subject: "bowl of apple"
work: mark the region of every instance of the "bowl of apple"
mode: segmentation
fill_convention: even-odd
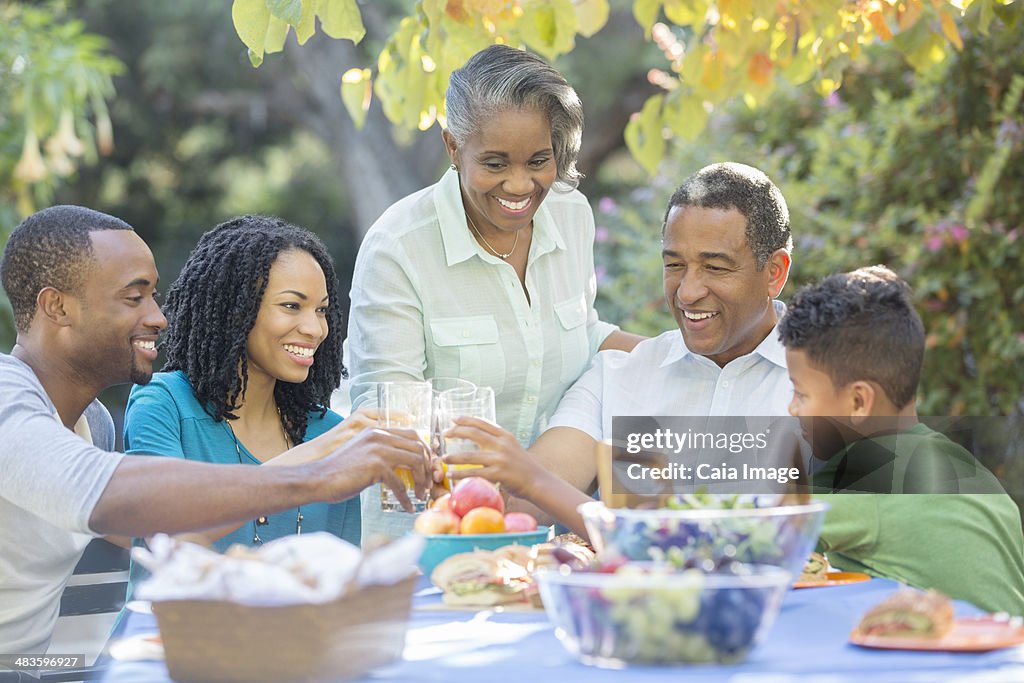
[[[498,488],[486,480],[478,477],[469,477],[459,482],[451,493],[438,498],[429,509],[419,514],[414,523],[414,531],[424,536],[426,542],[419,563],[421,569],[428,577],[436,566],[452,555],[480,550],[495,550],[506,545],[520,545],[529,546],[549,540],[552,533],[551,527],[539,527],[536,519],[527,513],[505,512],[504,501]]]

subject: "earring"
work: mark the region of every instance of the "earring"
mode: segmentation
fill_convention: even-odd
[[[458,173],[459,171],[458,167],[453,163],[451,164],[450,165],[450,169]]]

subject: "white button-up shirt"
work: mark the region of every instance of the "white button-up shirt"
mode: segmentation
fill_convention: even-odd
[[[793,390],[787,372],[784,349],[778,338],[777,328],[773,328],[766,338],[750,353],[735,359],[721,367],[709,359],[688,349],[679,330],[672,330],[638,344],[630,354],[613,350],[599,353],[588,370],[566,394],[549,423],[549,427],[566,426],[582,430],[597,440],[612,439],[612,416],[786,416]],[[775,301],[776,314],[781,319],[785,312],[785,304]]]
[[[593,306],[596,289],[593,261],[594,220],[590,207],[581,193],[550,191],[535,215],[526,275],[529,301],[513,267],[480,247],[467,226],[457,173],[449,170],[438,183],[405,198],[390,207],[372,226],[359,250],[353,278],[347,360],[352,376],[352,407],[375,401],[375,383],[441,377],[459,377],[495,389],[497,421],[528,447],[543,429],[566,389],[581,375],[603,341],[617,327],[600,321]]]

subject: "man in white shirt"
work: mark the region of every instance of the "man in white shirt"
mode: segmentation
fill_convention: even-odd
[[[781,192],[762,171],[741,164],[725,163],[707,166],[686,180],[671,198],[661,233],[665,297],[679,328],[638,344],[632,352],[606,351],[597,355],[589,369],[564,396],[544,433],[528,451],[543,467],[584,492],[596,490],[595,446],[598,440],[610,438],[612,416],[785,416],[792,392],[786,369],[784,351],[774,329],[786,306],[775,300],[788,280],[792,246],[788,210]],[[455,477],[478,475],[505,481],[517,478],[503,468],[515,465],[515,444],[497,429],[465,426],[459,435],[476,439],[483,449],[501,452],[508,458],[481,458],[490,468],[460,471]],[[516,491],[541,506],[533,493]]]
[[[127,382],[146,383],[151,378],[158,334],[168,324],[156,302],[157,271],[150,250],[132,228],[117,218],[77,206],[56,206],[31,215],[11,233],[0,263],[0,278],[12,304],[18,335],[10,355],[0,354],[0,644],[0,652],[11,654],[45,653],[58,613],[61,592],[90,538],[101,535],[144,536],[215,528],[313,502],[339,502],[380,481],[389,483],[410,510],[404,487],[394,474],[394,466],[409,467],[422,493],[428,481],[426,454],[415,433],[365,429],[356,436],[342,425],[277,457],[288,459],[280,467],[214,465],[175,458],[156,458],[115,454],[113,422],[95,396],[107,386]]]

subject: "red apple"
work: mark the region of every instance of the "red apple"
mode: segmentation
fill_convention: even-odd
[[[537,530],[538,524],[535,518],[531,514],[520,512],[511,512],[505,514],[504,519],[506,532],[527,532]]]
[[[490,507],[504,514],[504,502],[500,493],[495,485],[480,477],[469,477],[459,482],[452,491],[449,506],[452,512],[461,517],[471,510],[480,507]]]
[[[458,534],[461,522],[461,518],[449,510],[437,510],[431,509],[420,513],[416,518],[414,524],[414,530],[419,533],[424,534]]]

